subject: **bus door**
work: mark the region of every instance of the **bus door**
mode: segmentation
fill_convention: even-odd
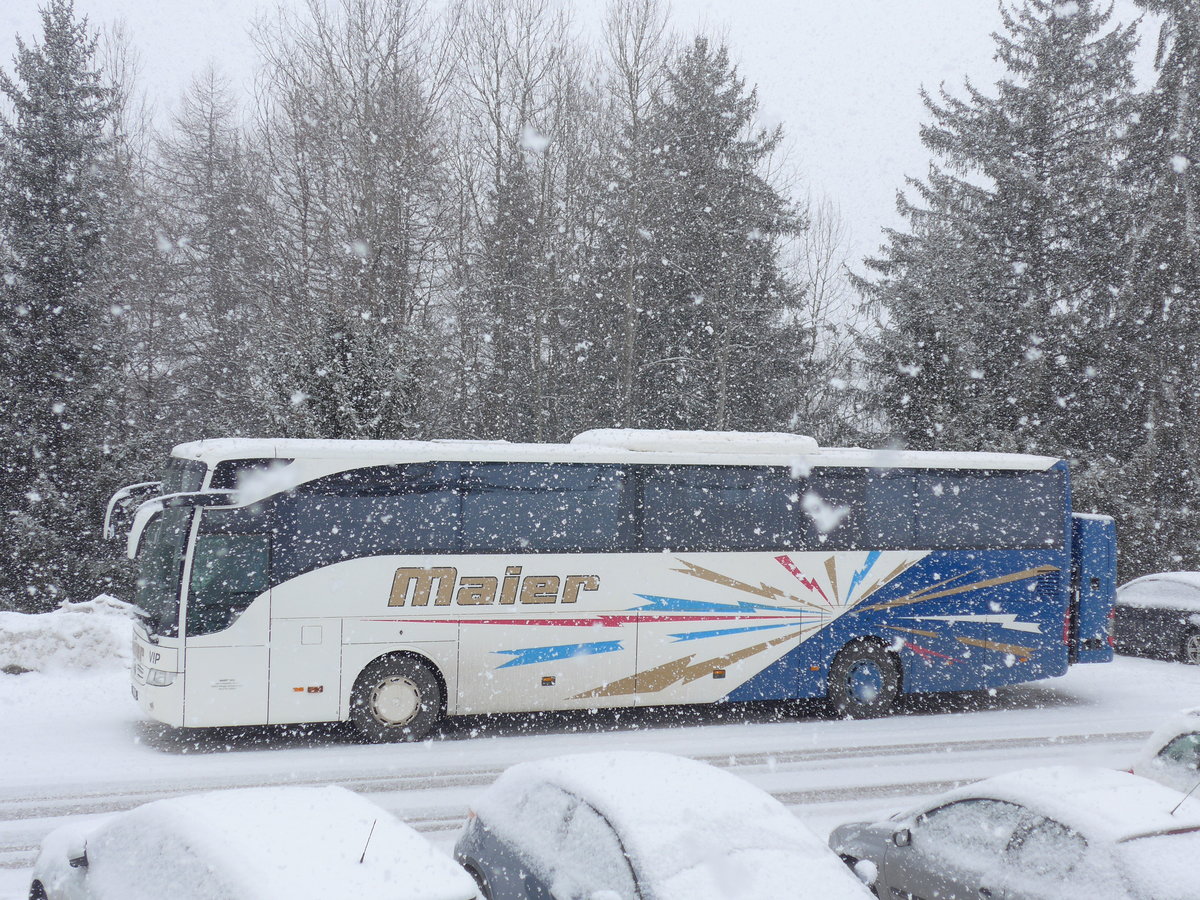
[[[1113,652],[1110,636],[1110,617],[1114,606],[1117,577],[1115,524],[1111,516],[1072,515],[1072,557],[1071,604],[1068,625],[1068,638],[1071,662],[1107,662],[1112,660]]]
[[[261,513],[244,509],[203,508],[197,513],[184,601],[184,727],[251,725],[266,722],[270,624],[269,589],[270,536],[261,525]]]

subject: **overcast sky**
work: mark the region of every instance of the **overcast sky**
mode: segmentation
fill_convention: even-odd
[[[1000,26],[995,0],[672,0],[672,27],[685,36],[699,28],[726,38],[747,82],[758,85],[763,117],[768,122],[782,122],[791,142],[791,163],[804,176],[810,193],[827,196],[840,206],[856,258],[873,251],[881,241],[880,227],[897,224],[893,200],[906,175],[923,175],[929,160],[917,137],[924,113],[917,93],[922,85],[933,88],[944,82],[958,90],[967,74],[981,87],[999,77],[990,33]],[[142,58],[144,79],[154,106],[169,112],[193,75],[211,61],[238,85],[249,86],[254,53],[246,31],[255,15],[272,9],[277,3],[253,0],[75,0],[77,12],[87,15],[94,26],[124,21]],[[0,0],[0,65],[10,72],[17,33],[28,39],[39,35],[38,0]],[[1152,77],[1150,58],[1158,30],[1155,24],[1143,28],[1139,75],[1146,82]],[[582,28],[596,21],[604,0],[575,0]],[[1131,0],[1116,0],[1116,19],[1130,22],[1138,13]]]

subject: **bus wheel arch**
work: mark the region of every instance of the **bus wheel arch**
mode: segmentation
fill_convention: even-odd
[[[892,709],[901,692],[903,683],[903,668],[898,655],[892,652],[885,641],[877,637],[860,637],[849,641],[837,652],[829,668],[826,699],[833,714],[840,718],[869,718],[887,715]]]
[[[368,740],[379,743],[421,740],[430,734],[445,716],[447,701],[447,687],[441,673],[432,661],[417,653],[402,651],[381,655],[365,665],[356,679],[350,695],[349,720],[356,730]]]

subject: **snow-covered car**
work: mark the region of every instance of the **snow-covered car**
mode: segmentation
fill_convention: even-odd
[[[811,832],[771,796],[733,775],[694,760],[653,752],[611,752],[565,756],[511,766],[478,800],[455,848],[455,857],[474,876],[487,900],[783,900],[788,897],[833,900],[870,897],[869,892]]]
[[[916,808],[879,822],[849,823],[833,830],[829,845],[861,874],[873,875],[878,897],[962,898],[1000,900],[1195,900],[1200,894],[1200,799],[1185,798],[1175,791],[1127,772],[1091,767],[1049,767],[1013,772],[946,792]]]
[[[377,900],[473,900],[479,891],[465,871],[420,835],[375,804],[341,787],[320,788],[288,787],[238,789],[158,800],[83,827],[67,825],[47,835],[35,863],[29,897],[33,900],[325,900],[336,896]]]
[[[1143,745],[1133,764],[1131,771],[1139,776],[1151,779],[1174,789],[1187,792],[1200,785],[1200,708],[1179,712],[1154,731]]]
[[[1143,576],[1118,587],[1114,615],[1114,639],[1117,651],[1126,654],[1168,659],[1179,659],[1192,664],[1200,664],[1200,572],[1169,572]]]

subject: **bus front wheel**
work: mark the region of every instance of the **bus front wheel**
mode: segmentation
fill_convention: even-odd
[[[840,718],[867,718],[885,715],[890,712],[900,692],[900,672],[897,659],[876,641],[859,639],[850,642],[836,656],[830,668],[828,680],[827,701],[833,713]]]
[[[365,737],[373,742],[416,741],[426,737],[443,717],[443,700],[440,682],[429,665],[413,657],[397,656],[377,660],[366,667],[357,680],[351,696],[350,719],[354,727]]]

